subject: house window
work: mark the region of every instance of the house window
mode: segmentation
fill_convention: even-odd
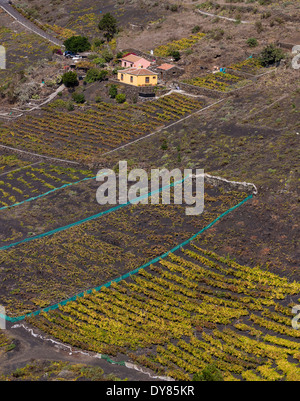
[[[133,82],[133,76],[130,76],[130,82]]]
[[[149,77],[146,77],[145,80],[146,83],[149,83],[150,82]]]
[[[127,62],[125,60],[124,64],[125,68],[127,66]]]
[[[121,80],[125,79],[124,78],[124,74],[121,74]]]

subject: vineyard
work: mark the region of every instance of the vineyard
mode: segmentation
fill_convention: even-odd
[[[95,204],[95,188],[90,188],[91,199],[88,192],[82,192],[76,198],[67,196],[63,190],[53,196],[50,201],[45,196],[43,200],[31,202],[31,209],[20,206],[14,208],[15,218],[10,209],[2,211],[0,218],[4,225],[13,229],[7,233],[2,230],[1,243],[9,248],[0,250],[0,279],[4,284],[0,290],[0,304],[5,306],[9,316],[16,316],[35,311],[38,307],[45,307],[70,297],[88,288],[93,288],[133,270],[166,252],[186,240],[216,219],[219,215],[247,197],[245,193],[233,191],[224,194],[206,184],[205,211],[201,216],[186,217],[185,212],[185,205],[129,205],[111,213],[107,205],[100,207]],[[93,215],[97,212],[108,212],[94,219],[43,238],[31,238],[32,233],[39,234]],[[27,239],[31,241],[12,246],[15,243]],[[62,204],[60,198],[67,198]],[[5,219],[2,215],[6,212]]]
[[[47,165],[44,163],[40,163],[37,165],[31,166],[31,165],[12,171],[0,176],[0,210],[6,209],[6,208],[36,197],[48,192],[69,184],[75,182],[88,178],[94,177],[94,174],[88,170],[81,170],[68,167],[64,167],[51,165]],[[4,169],[5,165],[1,167]]]
[[[300,85],[297,50],[300,0],[288,2],[229,0],[218,2],[117,0],[72,0],[43,2],[39,0],[0,0],[0,214],[0,381],[141,381],[136,397],[142,396],[144,383],[167,381],[171,386],[156,386],[164,396],[183,382],[192,382],[191,388],[198,390],[196,381],[300,381],[300,339],[299,218],[299,181]],[[158,76],[158,85],[151,87],[119,82],[117,76],[127,54],[146,58],[149,69]],[[41,28],[48,39],[38,35],[33,26]],[[118,384],[103,384],[114,392]],[[127,172],[122,171],[122,160],[127,162]],[[192,181],[185,180],[192,171]]]
[[[177,120],[194,111],[202,108],[204,104],[203,100],[176,94],[172,94],[156,100],[141,104],[131,105],[127,104],[117,105],[103,102],[92,107],[68,113],[56,110],[50,107],[46,108],[42,116],[30,116],[20,119],[12,125],[1,130],[1,144],[39,153],[71,160],[79,160],[87,162],[93,156],[100,155],[121,145],[146,134],[173,121]]]
[[[253,75],[255,75],[264,70],[258,58],[252,57],[245,60],[235,64],[229,66],[230,69],[242,72]]]
[[[158,47],[154,50],[154,55],[157,56],[162,57],[166,57],[170,55],[170,54],[173,50],[177,50],[179,51],[188,49],[195,44],[204,37],[205,37],[205,33],[198,33],[194,34],[189,36],[190,37],[179,39],[180,40],[175,40],[165,45],[162,45]]]
[[[160,374],[165,374],[177,380],[191,380],[193,376],[207,365],[214,364],[222,373],[224,380],[230,381],[237,380],[300,380],[300,371],[299,364],[300,356],[299,331],[293,329],[291,325],[292,314],[291,309],[299,297],[300,283],[287,280],[260,268],[243,266],[228,258],[220,257],[216,253],[202,249],[195,242],[189,247],[169,256],[158,263],[140,271],[128,280],[123,280],[99,291],[87,291],[85,295],[50,312],[27,318],[29,323],[51,336],[75,347],[99,353],[106,353],[111,355],[126,354],[128,358]]]
[[[251,83],[251,80],[245,79],[241,77],[232,74],[220,72],[215,73],[210,73],[204,76],[192,78],[193,79],[187,79],[183,81],[188,84],[222,92],[228,92],[235,89],[239,88]]]

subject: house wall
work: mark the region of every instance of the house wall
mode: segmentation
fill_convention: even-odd
[[[122,60],[122,64],[121,64],[123,68],[128,68],[133,67],[133,63],[132,63],[128,61]]]
[[[138,86],[137,77],[137,76],[132,75],[124,73],[121,71],[119,71],[118,74],[118,80],[124,83],[132,85]],[[122,78],[123,75],[123,80]],[[131,79],[132,76],[132,81]]]
[[[155,75],[151,75],[147,76],[137,76],[137,82],[138,86],[147,85],[153,85],[151,86],[157,85],[157,76]],[[149,83],[146,83],[146,78],[148,77],[149,79]]]
[[[157,77],[155,74],[154,76],[152,75],[148,76],[149,79],[149,83],[146,83],[146,78],[147,76],[138,76],[124,73],[121,71],[119,71],[118,74],[118,80],[123,83],[132,85],[137,86],[151,85],[153,86],[157,85]],[[121,78],[123,74],[123,81]],[[132,76],[132,81],[131,79]]]

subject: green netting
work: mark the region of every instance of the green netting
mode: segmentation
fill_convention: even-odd
[[[112,360],[109,356],[105,355],[100,355],[101,359],[103,359],[112,364],[114,364],[122,366],[126,366],[126,363],[124,361],[120,361],[120,362]]]
[[[64,231],[82,224],[99,218],[107,214],[111,213],[129,205],[136,203],[144,198],[148,198],[157,193],[161,192],[165,189],[176,185],[183,182],[190,177],[185,177],[184,179],[177,181],[151,192],[139,197],[132,200],[124,204],[120,204],[114,207],[99,213],[95,215],[90,216],[84,219],[70,224],[66,226],[60,227],[44,233],[38,235],[23,239],[23,240],[0,247],[0,251],[9,249],[15,246],[32,241],[38,239],[48,236],[50,236],[60,232]]]
[[[12,323],[17,322],[23,320],[27,317],[36,316],[42,312],[49,312],[47,311],[58,309],[60,305],[65,305],[69,302],[74,301],[78,298],[82,297],[86,294],[90,294],[93,290],[98,291],[105,287],[110,287],[112,283],[116,283],[129,277],[137,273],[141,270],[155,263],[188,244],[198,236],[205,231],[211,227],[226,215],[244,204],[244,203],[253,198],[253,195],[251,194],[241,202],[224,212],[213,221],[205,227],[191,237],[187,240],[181,243],[162,255],[155,258],[143,265],[125,274],[102,285],[78,294],[60,302],[53,305],[34,312],[29,313],[18,317],[11,317],[5,316],[0,314],[0,318],[1,317]]]
[[[23,201],[7,206],[2,207],[1,206],[0,211],[2,210],[9,209],[14,207],[19,206],[27,202],[33,201],[46,196],[54,192],[68,187],[74,185],[78,184],[85,181],[94,179],[97,177],[88,177],[81,180],[63,185],[63,186],[55,188],[44,193],[27,199]]]

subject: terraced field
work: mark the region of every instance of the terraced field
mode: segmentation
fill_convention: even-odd
[[[172,41],[164,45],[162,45],[158,47],[154,50],[154,55],[157,56],[161,57],[165,57],[169,56],[172,51],[175,50],[180,51],[188,49],[205,37],[205,33],[198,32],[198,33],[188,36],[188,37]]]
[[[49,166],[42,162],[41,163],[25,166],[22,168],[0,175],[0,191],[1,195],[0,202],[0,210],[2,210],[25,201],[27,201],[72,183],[82,180],[94,177],[94,175],[91,171],[82,169],[82,170],[73,168],[50,165]]]
[[[235,75],[226,73],[219,72],[215,74],[214,73],[208,74],[202,77],[197,77],[183,81],[186,83],[192,85],[223,92],[227,92],[232,90],[252,83],[250,80],[244,79]]]
[[[61,301],[89,288],[94,288],[133,270],[159,256],[191,237],[216,219],[219,215],[246,198],[247,194],[235,191],[223,192],[206,184],[205,211],[201,216],[185,216],[185,205],[128,205],[116,210],[109,205],[99,206],[95,199],[95,188],[76,190],[76,185],[70,190],[62,190],[32,202],[1,211],[0,220],[3,225],[1,233],[0,265],[1,263],[0,279],[4,284],[0,290],[0,304],[4,305],[9,316],[19,316]]]
[[[177,380],[191,380],[193,376],[207,365],[214,364],[222,373],[224,380],[300,380],[300,370],[298,366],[300,355],[299,332],[291,327],[292,314],[290,309],[300,295],[300,283],[287,280],[260,268],[250,268],[199,247],[196,242],[192,245],[148,268],[141,270],[129,280],[113,283],[109,288],[103,287],[101,291],[89,291],[83,296],[55,310],[27,319],[31,324],[57,339],[73,346],[99,353],[124,354],[129,358],[161,374],[166,374]]]
[[[1,143],[8,146],[71,160],[78,160],[87,162],[91,159],[132,140],[147,134],[173,121],[178,120],[186,115],[203,107],[205,102],[199,99],[178,94],[172,94],[151,102],[134,105],[118,105],[106,103],[97,104],[90,108],[80,109],[70,113],[60,111],[47,107],[42,116],[33,116],[22,118],[13,124],[0,130],[1,134]]]

